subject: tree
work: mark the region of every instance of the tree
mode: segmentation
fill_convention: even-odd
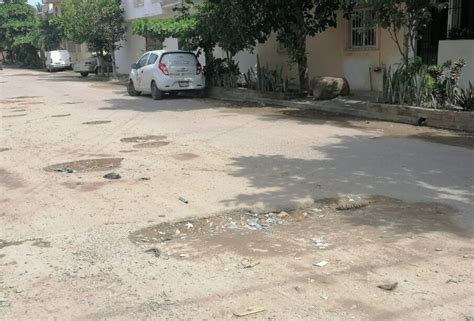
[[[337,25],[337,13],[339,9],[342,9],[346,16],[350,13],[355,3],[351,0],[254,0],[257,4],[256,9],[257,13],[256,17],[257,21],[253,23],[263,34],[267,33],[269,29],[276,33],[278,41],[284,45],[288,52],[291,61],[297,63],[299,76],[300,88],[303,91],[307,90],[308,85],[307,64],[306,39]]]
[[[35,45],[39,48],[45,51],[50,51],[58,49],[64,37],[63,31],[57,17],[47,14],[45,14],[39,18],[38,26],[35,32]]]
[[[410,53],[416,53],[416,43],[419,38],[419,31],[425,28],[431,19],[431,13],[433,9],[439,9],[446,5],[447,1],[439,0],[360,0],[361,4],[372,8],[375,15],[375,22],[388,31],[392,39],[395,43],[402,57],[404,64],[408,65],[410,57]],[[403,33],[403,40],[398,36]]]
[[[33,7],[27,4],[25,0],[8,0],[1,4],[0,5],[0,49],[7,51],[10,61],[19,61],[24,63],[27,65],[36,65],[40,62],[34,45],[34,37],[38,22],[37,23],[36,14]]]
[[[111,54],[113,72],[113,76],[117,77],[117,70],[115,60],[115,50],[120,48],[119,42],[124,39],[124,35],[126,30],[124,22],[124,11],[119,0],[65,0],[63,4],[60,20],[65,33],[68,38],[78,43],[86,42],[90,47],[100,55],[105,51]]]

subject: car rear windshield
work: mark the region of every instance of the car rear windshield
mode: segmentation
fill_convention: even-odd
[[[196,56],[192,53],[167,53],[163,55],[160,62],[168,66],[174,66],[172,65],[183,66],[195,66],[198,62]]]

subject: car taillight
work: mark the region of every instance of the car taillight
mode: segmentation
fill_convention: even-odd
[[[162,63],[159,64],[159,69],[164,73],[162,74],[169,75],[169,73],[168,69],[166,65]]]
[[[199,75],[202,71],[202,66],[199,62],[196,67],[196,74],[197,74]]]

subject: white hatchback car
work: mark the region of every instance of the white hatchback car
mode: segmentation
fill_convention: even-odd
[[[151,93],[153,99],[157,100],[162,98],[165,93],[174,95],[179,92],[190,91],[198,92],[200,96],[204,96],[205,84],[205,80],[202,67],[194,53],[186,51],[178,51],[158,50],[145,53],[132,67],[130,74],[127,88],[129,95],[136,96],[142,93]]]

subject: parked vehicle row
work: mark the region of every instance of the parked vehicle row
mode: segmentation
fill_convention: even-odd
[[[143,93],[151,94],[152,98],[156,100],[162,99],[164,95],[176,95],[180,92],[195,92],[200,96],[204,96],[205,90],[205,80],[203,69],[196,56],[193,52],[177,50],[170,51],[166,50],[156,50],[147,52],[141,56],[139,60],[131,66],[131,70],[128,81],[127,90],[130,96],[137,96]],[[104,72],[112,72],[112,66],[110,62],[105,59],[98,59],[97,57],[89,56],[84,61],[74,65],[74,72],[79,73],[82,77],[86,77],[90,74],[98,74],[101,68]],[[72,69],[71,56],[67,50],[47,51],[45,64],[46,68],[49,72],[60,70]]]

